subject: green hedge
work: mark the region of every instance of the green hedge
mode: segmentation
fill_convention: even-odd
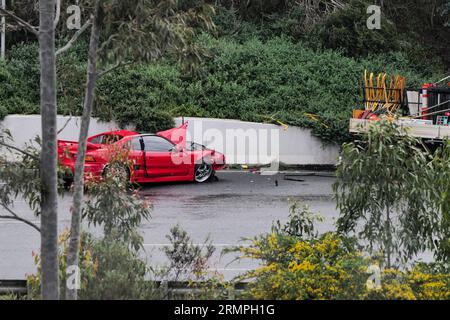
[[[20,114],[29,114],[38,112],[38,107],[39,95],[35,95],[39,92],[39,72],[31,66],[26,66],[26,61],[29,57],[22,55],[22,50],[16,50],[14,57],[16,57],[5,63],[4,61],[0,61],[0,119],[3,119],[6,115],[15,113]],[[38,79],[37,81],[34,79],[37,73]],[[29,72],[25,72],[28,68]]]
[[[271,118],[293,125],[312,128],[315,134],[328,141],[342,142],[348,138],[348,120],[354,107],[361,100],[360,81],[365,68],[378,72],[398,73],[407,76],[409,86],[417,86],[429,79],[435,78],[430,70],[418,72],[415,66],[401,53],[391,53],[357,59],[349,58],[338,52],[330,50],[314,51],[301,43],[297,44],[288,39],[278,38],[266,41],[254,39],[241,43],[234,41],[203,36],[199,41],[213,53],[213,58],[206,60],[194,76],[187,77],[181,72],[181,68],[171,62],[152,65],[141,65],[109,75],[100,81],[97,93],[97,114],[106,120],[115,118],[120,124],[137,123],[142,131],[155,128],[155,124],[146,124],[146,117],[157,115],[159,111],[175,116],[195,116],[236,119],[259,122],[272,122]],[[317,120],[313,120],[307,114],[317,114]]]
[[[100,79],[97,90],[96,110],[95,114],[104,120],[116,120],[120,125],[135,124],[138,130],[145,131],[156,131],[170,128],[174,125],[170,110],[182,103],[184,99],[183,95],[181,75],[179,71],[176,67],[167,65],[139,65],[132,68],[121,70],[115,73],[111,73]]]
[[[359,59],[349,58],[338,52],[329,50],[323,51],[314,51],[300,43],[296,44],[285,38],[276,38],[265,42],[255,39],[239,44],[230,40],[216,40],[206,37],[201,41],[216,54],[214,58],[206,63],[200,72],[204,77],[195,79],[187,83],[186,94],[188,104],[196,106],[211,117],[234,118],[250,121],[267,121],[269,116],[275,115],[275,118],[289,124],[313,128],[314,132],[325,140],[334,141],[347,140],[348,122],[352,109],[361,100],[360,85],[361,77],[365,68],[378,72],[384,71],[403,74],[407,77],[409,86],[416,86],[427,79],[434,78],[431,73],[420,73],[403,54],[392,53]],[[305,113],[317,114],[319,121],[312,121]]]
[[[172,116],[195,116],[238,119],[248,121],[271,122],[275,119],[291,125],[312,128],[315,134],[327,141],[340,142],[348,138],[348,120],[354,107],[361,102],[360,81],[365,68],[378,72],[399,73],[407,77],[409,86],[417,86],[426,81],[439,78],[438,72],[433,67],[419,68],[402,53],[388,53],[362,58],[351,58],[338,51],[328,50],[313,50],[309,46],[281,37],[268,40],[251,39],[243,42],[222,38],[218,39],[205,35],[198,40],[213,53],[197,71],[195,75],[186,75],[178,64],[172,61],[164,61],[157,64],[137,65],[108,74],[99,80],[96,96],[95,115],[104,120],[116,120],[120,125],[135,124],[140,131],[157,131],[173,126]],[[19,46],[9,54],[13,57],[5,64],[0,64],[0,80],[1,90],[0,116],[9,113],[38,113],[39,94],[39,71],[36,46]],[[79,114],[81,110],[86,69],[85,44],[81,43],[58,61],[59,92],[59,112],[63,114]],[[306,114],[313,114],[318,117],[314,120]]]

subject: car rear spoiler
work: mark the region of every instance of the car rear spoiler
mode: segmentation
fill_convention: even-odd
[[[77,147],[79,143],[74,141],[60,140],[58,140],[57,143],[58,147],[66,147],[73,148]],[[98,145],[96,145],[89,142],[87,142],[87,150],[96,150],[102,148]]]

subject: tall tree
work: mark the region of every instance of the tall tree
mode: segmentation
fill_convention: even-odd
[[[59,286],[58,249],[58,186],[57,163],[57,95],[56,84],[57,80],[56,71],[55,30],[59,20],[60,0],[39,0],[39,28],[34,27],[30,22],[21,18],[13,12],[0,8],[0,14],[6,16],[17,25],[38,38],[39,42],[39,53],[41,73],[40,84],[40,97],[42,129],[40,163],[39,169],[40,175],[40,197],[30,197],[37,200],[40,211],[36,209],[41,215],[41,236],[42,298],[47,299],[59,299]],[[88,27],[89,21],[69,40],[67,45],[63,46],[57,53],[65,52]],[[21,8],[30,6],[30,1],[19,1],[13,3]],[[17,215],[10,211],[11,216]],[[31,201],[33,207],[36,201]]]
[[[337,167],[337,180],[334,186],[335,196],[340,213],[337,223],[339,231],[344,233],[355,232],[363,239],[370,251],[376,250],[383,253],[386,268],[390,268],[396,265],[395,257],[398,263],[405,263],[418,254],[426,250],[436,250],[434,240],[440,233],[439,222],[442,218],[437,210],[433,210],[430,201],[430,191],[433,187],[433,181],[430,177],[428,170],[430,158],[428,153],[422,150],[419,140],[406,134],[398,125],[384,120],[372,126],[361,141],[344,144],[340,162]]]
[[[58,245],[58,205],[57,176],[57,120],[56,75],[55,34],[54,22],[55,18],[55,0],[41,0],[39,3],[40,21],[39,32],[39,49],[41,72],[40,88],[41,104],[42,130],[41,173],[41,240],[42,270],[42,298],[55,300],[59,299]]]
[[[82,205],[84,190],[84,165],[86,154],[87,144],[87,140],[93,104],[95,84],[97,77],[97,53],[99,44],[100,32],[100,28],[99,13],[101,2],[100,0],[96,0],[94,12],[91,17],[92,23],[88,60],[87,79],[85,95],[83,112],[79,137],[79,141],[78,150],[75,168],[74,185],[74,192],[72,212],[71,227],[68,257],[67,256],[68,266],[79,266],[79,254],[81,218]],[[77,300],[77,288],[66,288],[66,300]]]
[[[189,66],[195,65],[201,57],[202,50],[193,43],[197,28],[203,27],[210,29],[214,27],[211,17],[214,11],[212,6],[199,1],[194,4],[180,3],[175,0],[146,0],[130,1],[108,0],[95,0],[94,11],[92,18],[93,24],[91,31],[87,79],[83,113],[82,117],[74,181],[74,192],[68,260],[68,266],[78,267],[81,219],[84,188],[84,168],[87,140],[97,78],[118,68],[137,61],[154,61],[167,54],[173,54]],[[106,64],[113,62],[112,66],[100,72],[96,69],[99,55]],[[77,299],[77,289],[73,288],[66,291],[66,299],[71,300]]]

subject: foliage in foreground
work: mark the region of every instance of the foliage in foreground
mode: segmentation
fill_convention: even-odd
[[[292,220],[283,229],[276,225],[272,232],[255,238],[250,246],[238,248],[242,259],[249,258],[261,261],[261,266],[255,270],[246,274],[241,278],[250,280],[249,286],[243,297],[258,299],[276,299],[287,300],[320,299],[403,299],[407,300],[432,299],[440,299],[444,300],[450,298],[450,275],[446,269],[440,269],[435,265],[418,264],[411,269],[406,269],[402,272],[398,269],[379,269],[380,259],[367,257],[357,245],[354,239],[343,237],[335,233],[327,233],[319,236],[315,233],[297,233],[289,228],[293,227]],[[304,217],[296,221],[307,221],[311,215],[305,208],[296,212]]]
[[[208,263],[214,248],[206,241],[205,247],[194,245],[187,233],[178,226],[172,228],[167,237],[170,241],[170,245],[162,251],[166,254],[168,264],[150,267],[149,262],[142,258],[143,251],[134,248],[120,238],[115,240],[111,237],[96,239],[89,233],[83,233],[81,237],[80,256],[80,282],[79,298],[83,300],[152,299],[218,299],[226,297],[231,287],[219,274],[211,274],[208,270]],[[60,237],[59,242],[60,246],[59,255],[61,292],[63,297],[65,293],[69,231],[65,231]],[[30,299],[40,299],[40,254],[32,253],[38,270],[36,274],[27,276]],[[152,279],[159,280],[163,283],[169,281],[186,281],[191,288],[197,290],[197,294],[189,293],[176,295],[170,290],[151,281]]]
[[[353,233],[366,242],[368,251],[382,251],[387,268],[409,261],[427,250],[435,254],[436,259],[448,262],[449,256],[448,248],[450,230],[449,226],[448,195],[449,186],[448,173],[450,169],[450,162],[448,156],[448,146],[444,143],[443,149],[434,156],[423,148],[419,139],[410,136],[394,122],[381,121],[371,126],[360,141],[344,144],[340,162],[337,167],[337,180],[334,186],[335,198],[341,214],[337,222],[338,232],[344,234]]]
[[[23,212],[19,212],[14,206],[15,201],[19,199],[24,200],[37,218],[41,213],[41,204],[40,156],[41,139],[37,137],[25,143],[22,149],[17,147],[11,134],[8,130],[0,130],[0,182],[0,206],[6,215],[0,215],[0,219],[14,220],[26,223],[29,226],[40,232],[40,227],[24,217]],[[63,177],[66,170],[58,165],[58,191],[62,197],[64,193],[64,184]]]
[[[133,249],[137,251],[142,248],[143,239],[139,233],[138,229],[142,222],[150,219],[151,215],[152,204],[146,199],[139,194],[139,190],[129,183],[131,171],[128,169],[133,165],[129,157],[129,149],[121,146],[110,145],[107,154],[109,164],[105,167],[105,171],[101,178],[89,178],[86,184],[88,190],[85,203],[83,210],[83,218],[91,225],[95,227],[100,226],[103,230],[104,238],[112,242],[116,241],[122,243],[129,244]]]
[[[108,165],[105,174],[99,179],[90,178],[86,185],[89,191],[83,212],[87,224],[103,228],[103,238],[97,239],[86,233],[82,234],[79,252],[80,284],[80,299],[147,299],[152,298],[154,294],[145,278],[149,269],[145,261],[141,260],[139,255],[143,245],[143,240],[137,229],[143,221],[150,218],[151,206],[146,200],[138,195],[137,191],[131,189],[127,168],[128,158],[128,150],[118,149],[112,146],[108,154]],[[60,236],[58,257],[60,274],[61,296],[65,296],[67,284],[75,284],[76,279],[67,279],[70,232],[65,232]],[[38,269],[37,274],[28,276],[28,282],[32,290],[32,297],[40,298],[41,270],[41,257],[35,253],[35,263]]]
[[[155,293],[149,282],[144,281],[148,271],[147,264],[141,260],[137,252],[129,248],[126,244],[108,239],[93,239],[91,235],[83,233],[81,238],[80,253],[80,271],[81,287],[79,291],[79,298],[83,300],[86,299],[101,300],[134,299],[148,299],[155,298]],[[66,276],[69,232],[64,232],[60,237],[60,246],[59,259],[61,291],[61,296],[64,296],[66,285]],[[34,275],[29,275],[27,279],[29,288],[31,288],[31,298],[35,299],[40,297],[40,256],[34,253],[35,263],[38,268],[38,272]]]

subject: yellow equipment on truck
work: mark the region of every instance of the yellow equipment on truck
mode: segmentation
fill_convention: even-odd
[[[365,132],[373,122],[382,118],[386,118],[396,122],[403,127],[407,128],[408,134],[430,141],[441,141],[446,138],[450,138],[450,82],[443,85],[450,77],[447,77],[433,84],[425,83],[421,89],[406,89],[406,79],[399,75],[389,76],[385,73],[381,73],[377,75],[370,73],[366,70],[364,74],[363,87],[363,108],[356,108],[353,112],[353,116],[350,122],[350,132],[355,133]]]

